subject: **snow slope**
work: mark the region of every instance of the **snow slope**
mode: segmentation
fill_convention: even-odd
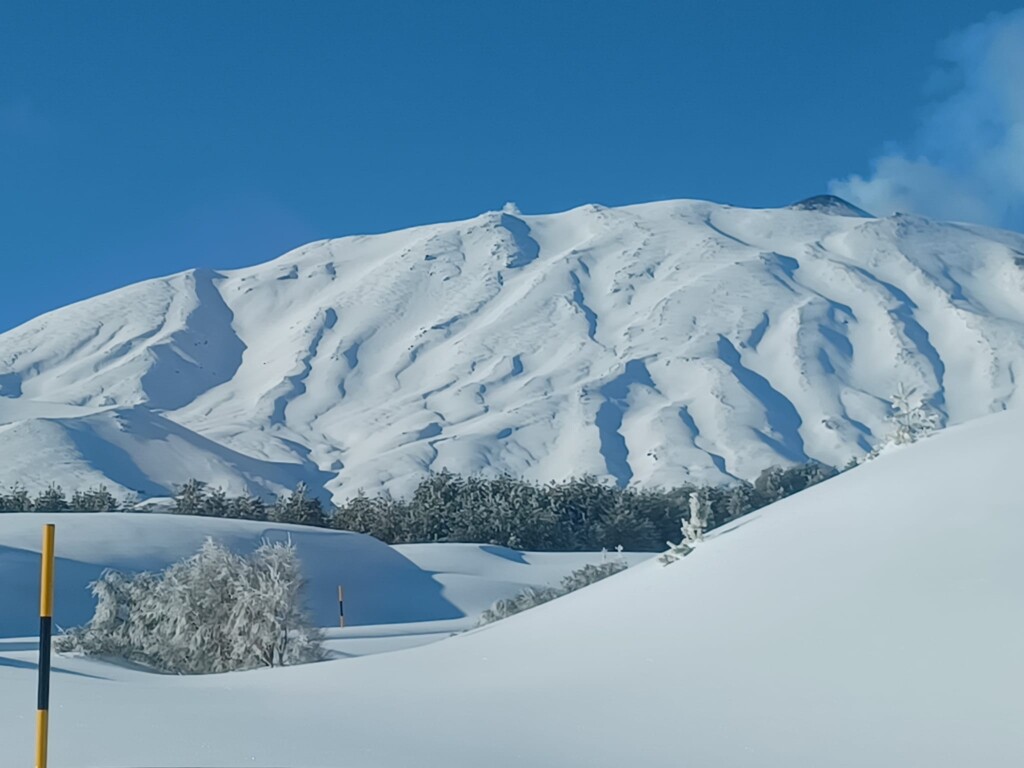
[[[1024,763],[1020,724],[1024,716],[1024,566],[1017,466],[1024,444],[1024,412],[1011,412],[980,419],[897,451],[720,529],[690,556],[666,568],[654,559],[582,591],[493,625],[421,648],[301,667],[194,678],[159,676],[80,659],[59,659],[53,686],[53,764],[73,768],[166,768],[173,766],[315,768],[350,764],[362,768],[455,768],[544,766],[602,768],[667,763],[722,768],[903,768],[907,766],[1013,768]],[[0,641],[0,740],[12,765],[30,763],[35,656],[26,643]]]
[[[38,561],[42,524],[55,521],[58,530],[54,621],[60,627],[80,625],[90,618],[95,604],[87,587],[107,567],[127,572],[156,571],[195,553],[208,536],[237,552],[250,552],[264,540],[291,540],[296,545],[307,581],[308,606],[315,622],[324,627],[335,626],[338,620],[337,587],[343,585],[346,592],[346,621],[350,628],[388,626],[370,633],[419,634],[434,631],[420,623],[443,624],[443,629],[464,629],[475,625],[481,612],[497,599],[508,597],[528,586],[551,586],[583,564],[602,562],[602,553],[527,553],[490,545],[445,544],[389,546],[367,535],[297,526],[233,520],[141,513],[68,514],[50,515],[30,513],[0,515],[0,638],[26,636],[38,629]],[[651,555],[625,554],[628,563],[640,562]]]
[[[0,336],[0,484],[18,481],[37,489],[55,480],[68,489],[101,483],[158,497],[193,476],[237,490],[275,493],[302,480],[339,498],[384,487],[404,494],[426,471],[504,472],[545,481],[589,472],[624,484],[675,485],[687,476],[710,481],[755,475],[768,465],[815,458],[838,466],[867,448],[885,428],[886,401],[900,382],[916,387],[954,424],[1018,403],[1017,375],[1024,364],[1024,236],[903,215],[879,219],[826,196],[783,209],[749,210],[697,201],[670,201],[611,209],[590,205],[552,216],[493,211],[466,221],[312,243],[268,263],[229,272],[197,270],[134,285],[45,315]]]

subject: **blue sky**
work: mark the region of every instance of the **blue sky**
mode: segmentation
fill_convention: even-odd
[[[1024,228],[1024,182],[991,158],[1014,157],[1013,135],[1024,136],[1024,108],[1001,91],[1024,75],[1024,13],[1011,14],[1021,1],[757,2],[446,1],[232,2],[4,2],[0,7],[0,201],[3,263],[0,331],[50,309],[135,281],[196,266],[225,269],[263,261],[310,240],[473,216],[513,200],[527,213],[552,212],[592,201],[610,205],[689,196],[750,206],[775,206],[832,189],[875,205]],[[986,138],[980,143],[962,138],[973,129]]]

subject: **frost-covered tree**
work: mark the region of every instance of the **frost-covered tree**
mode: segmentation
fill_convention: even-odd
[[[243,496],[233,497],[228,501],[225,516],[229,518],[253,520],[265,520],[267,516],[266,508],[264,502],[258,497],[251,495],[241,495]]]
[[[131,576],[108,570],[90,586],[98,604],[91,622],[57,637],[55,647],[58,651],[124,658],[177,674],[198,674],[301,663],[323,658],[319,635],[303,609],[302,594],[304,583],[294,547],[289,543],[265,543],[249,556],[241,556],[208,539],[196,555],[173,565],[160,574],[143,573]]]
[[[679,542],[675,543],[669,540],[665,543],[668,549],[659,556],[659,560],[663,565],[668,565],[693,552],[693,547],[691,543],[687,541],[687,521],[684,520],[681,526],[681,537]]]
[[[706,490],[692,492],[689,497],[689,514],[683,523],[682,531],[687,541],[693,544],[702,541],[711,515],[711,504]]]
[[[837,469],[812,460],[802,464],[786,468],[775,466],[764,469],[754,483],[754,490],[759,498],[748,511],[774,502],[799,492],[817,483],[837,475]]]
[[[754,487],[764,504],[771,504],[787,495],[784,479],[784,470],[776,465],[762,471],[754,483]]]
[[[639,494],[634,493],[624,494],[618,497],[609,509],[603,512],[595,522],[593,528],[596,541],[606,547],[616,545],[622,542],[627,543],[631,551],[646,551],[657,548],[659,540],[656,524],[651,520]]]
[[[361,491],[338,508],[329,520],[330,527],[340,530],[354,531],[368,534],[388,543],[400,543],[407,540],[407,531],[408,505],[403,501],[394,499],[387,492],[371,497]]]
[[[941,415],[922,397],[917,395],[916,388],[907,388],[901,381],[896,392],[891,396],[889,421],[892,426],[888,435],[865,456],[863,460],[870,460],[876,457],[889,446],[910,444],[930,435],[941,426]]]
[[[894,427],[889,440],[896,445],[908,444],[929,435],[938,428],[940,423],[939,414],[925,402],[923,398],[915,397],[916,388],[908,388],[901,382],[890,401],[891,413],[890,419]]]
[[[704,492],[700,491],[693,491],[689,497],[689,515],[682,520],[680,527],[681,538],[679,543],[667,542],[668,550],[658,558],[666,566],[691,553],[696,545],[703,540],[708,518],[710,511],[710,505]]]
[[[426,478],[417,486],[410,500],[406,523],[409,533],[418,541],[426,542],[450,540],[451,524],[459,518],[461,506],[460,498],[464,484],[463,478],[448,471],[444,470]]]
[[[752,483],[741,482],[729,489],[725,498],[723,523],[739,518],[760,506],[758,494]]]
[[[229,500],[226,492],[223,488],[217,487],[208,490],[201,506],[201,510],[200,514],[210,517],[219,517],[221,518],[229,516]]]
[[[33,510],[39,512],[53,513],[58,512],[64,512],[68,510],[68,504],[66,496],[62,488],[58,485],[54,484],[50,484],[45,490],[38,494],[32,504]]]
[[[202,515],[206,494],[206,483],[193,478],[187,481],[176,494],[174,512],[178,514],[189,515]]]
[[[19,484],[14,484],[6,494],[0,494],[0,510],[7,512],[27,512],[32,511],[33,506],[31,497],[26,489]]]
[[[69,510],[79,512],[113,512],[121,510],[121,504],[115,496],[103,485],[84,491],[75,490],[69,503]]]
[[[308,496],[308,486],[300,482],[293,492],[279,499],[268,512],[268,518],[273,522],[317,526],[325,525],[325,518],[321,502],[317,498]]]

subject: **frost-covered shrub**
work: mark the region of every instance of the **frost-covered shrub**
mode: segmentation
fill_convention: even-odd
[[[557,598],[563,594],[558,590],[553,588],[543,588],[527,587],[513,597],[499,600],[481,614],[480,624],[486,624],[503,619]]]
[[[587,564],[580,568],[573,571],[567,576],[563,578],[558,588],[559,596],[578,590],[625,570],[627,566],[625,561],[619,558],[596,564]]]
[[[323,655],[318,631],[313,627],[302,606],[303,577],[293,544],[265,542],[249,556],[238,555],[208,539],[197,554],[173,565],[159,574],[144,573],[128,576],[108,569],[90,588],[98,603],[93,617],[85,626],[70,630],[55,639],[55,650],[128,659],[168,673],[201,674],[269,666],[279,666],[319,660]]]
[[[554,588],[548,587],[540,588],[528,587],[513,597],[496,601],[492,606],[481,614],[480,625],[486,624],[503,619],[587,586],[626,569],[627,565],[623,560],[617,559],[604,562],[598,565],[588,564],[564,577],[559,586]]]

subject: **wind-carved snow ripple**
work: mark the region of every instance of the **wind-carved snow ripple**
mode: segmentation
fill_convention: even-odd
[[[149,407],[170,411],[187,405],[203,393],[232,380],[241,366],[246,346],[233,330],[234,315],[215,284],[223,275],[211,270],[196,270],[189,276],[197,303],[186,319],[183,327],[173,333],[168,341],[149,347],[148,352],[155,361],[140,380],[142,390],[147,393]],[[193,375],[182,375],[183,371],[191,371]]]
[[[587,304],[583,293],[580,279],[576,272],[573,271],[569,273],[573,284],[573,290],[572,299],[574,304],[581,312],[586,320],[588,337],[592,341],[596,341],[596,337],[598,322],[598,318],[596,314]]]
[[[938,386],[930,403],[944,414],[945,398],[944,382],[945,374],[945,365],[939,353],[932,343],[928,332],[915,317],[915,310],[919,307],[906,293],[894,285],[859,267],[853,269],[866,280],[880,287],[896,302],[896,306],[888,311],[899,322],[906,337],[914,346],[917,352],[929,363]]]
[[[284,424],[286,420],[286,409],[291,402],[305,394],[307,390],[306,381],[310,373],[324,335],[336,325],[338,318],[336,310],[328,307],[324,312],[324,318],[309,344],[306,353],[299,362],[303,370],[285,378],[286,389],[275,397],[270,420],[271,424]]]
[[[525,267],[536,260],[540,254],[540,245],[532,238],[530,227],[521,219],[506,213],[501,213],[500,223],[511,235],[516,248],[514,252],[508,256],[506,263],[508,269],[519,269]]]
[[[751,331],[746,341],[744,342],[747,347],[756,350],[769,327],[770,323],[770,319],[767,312],[762,312],[762,318],[758,323]]]
[[[791,461],[802,462],[808,459],[799,430],[802,424],[802,420],[794,404],[784,395],[773,387],[766,378],[743,365],[740,354],[732,342],[724,336],[719,336],[718,347],[719,357],[729,368],[736,380],[756,399],[761,403],[767,423],[775,436],[758,431],[761,438],[780,454]]]
[[[701,432],[695,420],[686,405],[679,406],[678,414],[680,419],[689,431],[691,436],[691,442],[694,447],[708,455],[718,470],[724,475],[732,477],[731,473],[728,471],[725,459],[723,456],[701,445]]]
[[[644,386],[654,389],[655,385],[645,363],[640,360],[632,360],[626,363],[624,372],[599,388],[599,393],[605,400],[598,409],[595,419],[600,439],[600,453],[604,457],[608,473],[614,478],[620,487],[626,487],[634,476],[629,461],[629,449],[624,437],[620,432],[625,414],[629,407],[630,390],[634,386]]]
[[[348,371],[346,376],[341,378],[338,383],[339,392],[343,398],[348,396],[346,385],[347,378],[353,374],[359,363],[359,351],[362,344],[362,340],[355,341],[342,351],[342,355],[348,364]]]

